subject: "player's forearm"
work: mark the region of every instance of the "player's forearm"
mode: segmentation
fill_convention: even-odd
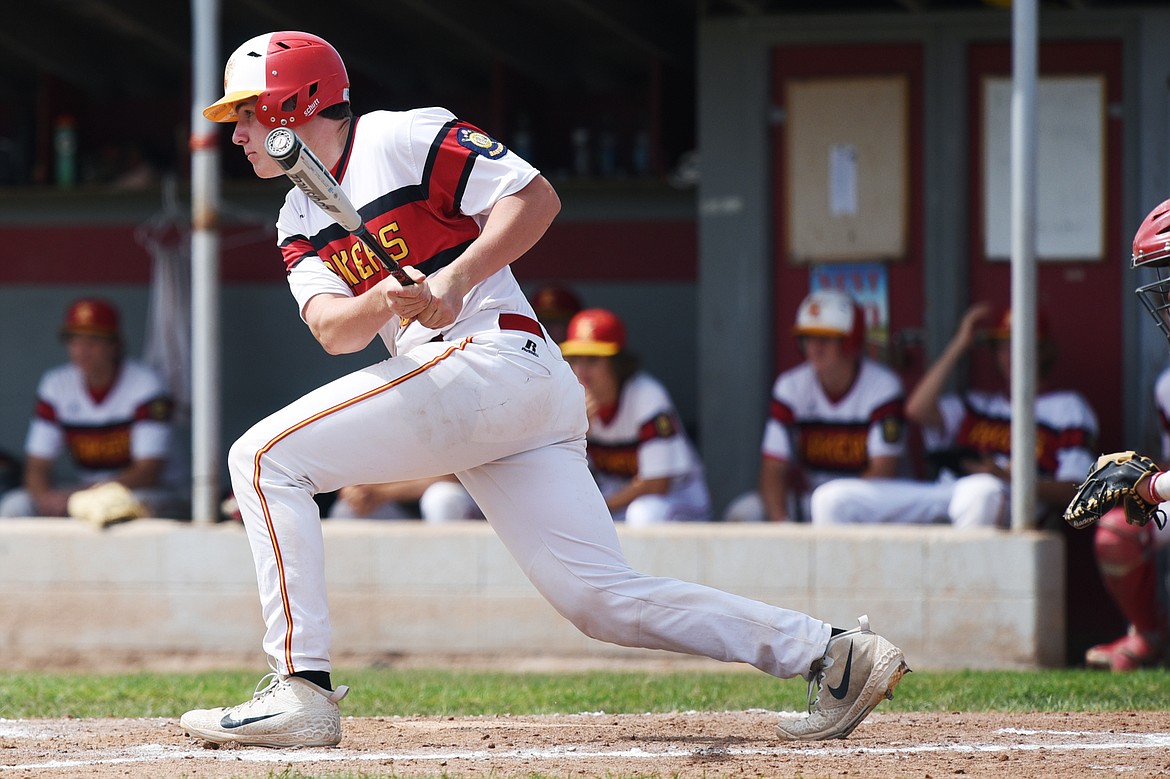
[[[385,298],[379,295],[367,293],[356,297],[324,294],[313,296],[305,306],[305,318],[314,336],[329,354],[347,354],[362,350],[370,343],[393,314],[385,304]]]
[[[611,510],[623,508],[627,506],[640,496],[650,494],[665,494],[669,489],[672,480],[668,477],[648,479],[636,477],[621,489],[610,495],[607,499],[607,504]]]
[[[905,407],[907,418],[920,425],[937,428],[941,423],[941,415],[939,411],[938,403],[948,378],[955,366],[966,350],[964,345],[957,339],[952,339],[942,354],[930,367],[907,398]]]
[[[788,515],[787,464],[777,461],[765,459],[761,467],[758,488],[768,521],[788,521]]]
[[[897,475],[898,465],[898,458],[889,456],[872,457],[866,469],[860,474],[862,478],[878,479],[885,478],[893,478]]]

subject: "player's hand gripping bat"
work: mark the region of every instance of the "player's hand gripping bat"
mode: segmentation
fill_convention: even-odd
[[[360,215],[331,173],[293,131],[286,128],[275,128],[266,136],[265,151],[283,170],[286,176],[319,207],[327,213],[341,226],[359,239],[390,274],[404,287],[415,283],[378,241],[365,225]]]

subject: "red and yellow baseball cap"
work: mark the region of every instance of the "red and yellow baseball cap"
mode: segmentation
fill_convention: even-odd
[[[104,337],[116,340],[120,339],[120,319],[118,309],[110,302],[99,298],[80,298],[71,303],[67,310],[64,323],[59,331],[62,337],[73,335],[91,335]]]
[[[569,322],[566,340],[560,346],[562,354],[567,357],[583,356],[610,357],[622,351],[626,343],[626,331],[624,325],[618,316],[612,312],[604,309],[596,308],[584,310],[575,315]]]

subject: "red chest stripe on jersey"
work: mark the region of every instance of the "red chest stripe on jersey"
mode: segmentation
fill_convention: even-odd
[[[591,440],[588,444],[588,452],[596,470],[603,474],[623,478],[632,478],[638,474],[638,442],[600,444]]]
[[[459,214],[464,191],[477,155],[459,141],[460,133],[470,131],[483,133],[467,123],[454,120],[445,124],[432,144],[424,167],[422,183],[427,201],[448,203],[450,210],[449,215]]]
[[[132,463],[131,448],[131,426],[129,422],[97,427],[69,426],[63,427],[67,446],[74,461],[78,467],[90,470],[113,470],[127,468]]]
[[[832,472],[861,472],[868,464],[868,423],[847,424],[807,421],[798,423],[800,459],[808,469]]]

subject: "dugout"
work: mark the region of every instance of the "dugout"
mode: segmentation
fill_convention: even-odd
[[[763,425],[770,379],[779,367],[796,362],[795,345],[781,333],[816,273],[847,275],[850,264],[877,277],[875,300],[885,306],[875,346],[912,383],[942,349],[969,303],[986,298],[1009,303],[1010,267],[1005,260],[1003,210],[1003,80],[1011,74],[1011,12],[984,4],[905,3],[900,11],[867,2],[844,12],[801,14],[773,3],[759,16],[709,15],[699,21],[698,116],[703,165],[698,197],[700,288],[717,281],[739,289],[743,305],[726,312],[699,308],[699,386],[705,389],[735,370],[736,399],[705,391],[699,398],[700,437],[718,502],[751,485],[755,453],[730,443],[750,439]],[[1037,304],[1053,320],[1061,350],[1053,382],[1082,390],[1099,414],[1101,451],[1136,448],[1158,451],[1158,422],[1152,399],[1153,380],[1165,361],[1166,345],[1131,291],[1146,280],[1127,267],[1133,232],[1147,212],[1169,193],[1167,61],[1162,43],[1170,33],[1170,14],[1147,3],[1042,3],[1039,18]],[[1096,583],[1089,538],[1053,525],[1068,541],[1070,658],[1119,630],[1110,603]],[[973,360],[964,378],[978,385],[989,374]]]
[[[387,56],[379,23],[350,29],[294,0],[280,10],[336,41],[352,40],[364,111],[381,92],[390,106],[447,103],[520,147],[529,138],[537,162],[551,173],[566,205],[552,232],[515,270],[527,287],[553,280],[571,285],[590,303],[621,311],[649,369],[664,379],[699,440],[717,506],[751,485],[771,378],[795,357],[786,327],[815,266],[827,264],[823,245],[801,263],[791,263],[790,209],[796,201],[829,202],[827,178],[806,186],[784,155],[792,122],[818,130],[786,102],[792,85],[806,85],[806,104],[825,107],[824,79],[849,88],[872,78],[873,95],[900,94],[905,152],[899,167],[878,174],[905,176],[888,242],[848,260],[882,270],[888,308],[883,352],[911,382],[941,348],[968,300],[1003,291],[1007,268],[985,230],[985,89],[1008,72],[1011,13],[999,3],[976,0],[713,0],[646,4],[604,0],[581,3],[497,3],[489,19],[469,4],[454,1],[443,25],[422,13],[394,15],[395,29],[411,29]],[[143,226],[167,240],[165,186],[58,185],[54,141],[62,116],[73,116],[79,149],[100,169],[107,138],[120,138],[177,179],[179,206],[187,207],[189,28],[173,8],[129,0],[90,6],[89,16],[71,7],[31,7],[0,54],[15,83],[13,99],[0,106],[0,301],[10,322],[0,332],[6,369],[1,387],[0,448],[19,450],[36,376],[63,357],[54,334],[66,302],[80,291],[107,295],[125,308],[130,352],[139,353],[145,340],[133,323],[147,321],[151,258],[140,239]],[[1064,106],[1069,115],[1099,95],[1100,145],[1090,150],[1101,172],[1097,255],[1041,259],[1039,297],[1062,336],[1059,380],[1080,383],[1102,418],[1101,449],[1157,447],[1149,387],[1167,349],[1130,292],[1139,279],[1123,265],[1133,228],[1170,190],[1167,41],[1170,15],[1159,2],[1042,2],[1040,78],[1068,79],[1078,89]],[[276,260],[262,255],[284,184],[247,182],[223,138],[222,287],[223,450],[252,420],[369,357],[329,358],[318,350],[296,318]],[[222,51],[269,24],[271,2],[224,5]],[[878,111],[845,111],[847,123],[884,139]],[[1069,572],[1090,570],[1083,537],[1069,537]],[[1099,591],[1069,595],[1087,613],[1111,614]],[[722,290],[735,305],[702,306],[704,289]],[[1088,626],[1080,643],[1113,636],[1114,624]]]

